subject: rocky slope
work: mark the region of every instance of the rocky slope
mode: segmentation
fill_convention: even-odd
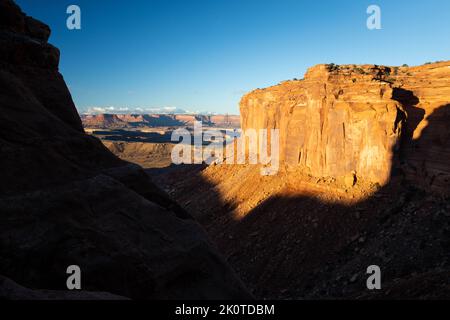
[[[449,138],[449,130],[444,127],[449,119],[450,87],[450,61],[413,68],[366,65],[361,66],[351,65],[342,66],[330,65],[319,65],[309,69],[303,80],[287,81],[269,88],[256,90],[244,96],[240,105],[243,129],[279,128],[280,132],[281,159],[289,166],[300,166],[307,172],[318,177],[326,176],[343,177],[353,173],[370,181],[385,184],[390,180],[392,166],[398,159],[397,155],[403,154],[404,171],[414,180],[418,175],[425,175],[427,180],[419,179],[426,184],[441,190],[448,189],[450,178],[450,166],[447,160],[450,151]]]
[[[138,142],[108,141],[103,141],[104,145],[113,153],[122,159],[138,164],[144,168],[150,168],[167,167],[172,165],[171,154],[174,144],[170,143],[160,143]]]
[[[58,69],[59,50],[47,43],[50,33],[49,27],[27,16],[11,0],[0,0],[0,148],[2,156],[0,162],[0,273],[3,277],[0,282],[0,293],[3,297],[16,298],[55,297],[66,298],[66,267],[73,264],[79,265],[82,271],[82,288],[87,291],[104,291],[130,298],[180,299],[225,298],[249,298],[249,294],[207,238],[202,228],[182,209],[165,194],[152,184],[141,168],[118,159],[104,147],[100,141],[85,134],[68,90]],[[95,293],[83,297],[97,297]]]
[[[450,204],[447,198],[419,190],[413,185],[403,182],[400,176],[393,177],[387,186],[368,189],[358,184],[352,188],[347,188],[338,181],[331,178],[314,178],[303,173],[300,167],[290,170],[282,170],[275,176],[261,176],[259,167],[250,165],[217,165],[195,172],[190,168],[164,171],[154,179],[202,224],[244,282],[257,298],[274,299],[425,299],[433,298],[448,299],[450,295],[450,257],[448,253],[450,242]],[[366,290],[366,268],[372,264],[379,265],[382,273],[382,290],[377,292]]]
[[[159,114],[97,114],[95,115],[81,115],[81,117],[83,124],[86,128],[111,128],[115,129],[141,127],[167,127],[188,126],[192,127],[195,121],[201,121],[203,126],[222,127],[240,127],[240,117],[235,115],[215,115],[211,116],[207,115],[187,115],[169,114],[165,115]]]

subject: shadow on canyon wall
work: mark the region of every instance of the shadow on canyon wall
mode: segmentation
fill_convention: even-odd
[[[398,118],[403,124],[401,133],[402,137],[398,151],[398,160],[402,162],[405,160],[406,154],[405,155],[407,149],[412,146],[412,143],[414,131],[418,126],[420,122],[424,119],[425,113],[423,109],[417,107],[417,105],[420,101],[414,94],[412,91],[407,90],[400,88],[393,88],[393,94],[392,99],[398,101],[402,106],[405,112],[399,110],[398,114]]]
[[[394,99],[401,103],[406,114],[399,111],[400,119],[403,123],[401,144],[395,147],[395,159],[401,159],[397,164],[394,160],[390,183],[380,188],[369,198],[353,205],[324,202],[309,194],[289,196],[274,195],[259,204],[240,220],[234,218],[235,203],[224,200],[216,186],[202,177],[200,167],[192,173],[188,167],[171,168],[171,172],[163,176],[154,170],[147,170],[163,186],[165,178],[172,176],[173,184],[167,187],[169,192],[196,217],[251,291],[259,298],[291,299],[310,298],[450,298],[450,259],[448,252],[450,245],[450,209],[448,198],[442,195],[432,195],[424,191],[432,187],[437,180],[432,168],[427,168],[427,162],[440,154],[444,162],[450,148],[446,124],[450,119],[450,105],[441,106],[425,119],[429,122],[418,139],[413,140],[413,132],[424,118],[425,111],[415,106],[420,102],[410,91],[399,89],[394,91]],[[366,268],[371,265],[379,265],[382,273],[382,291],[368,291],[366,285]],[[448,162],[445,167],[437,167],[443,175],[438,190],[448,190]],[[420,179],[411,179],[410,172],[420,175]]]

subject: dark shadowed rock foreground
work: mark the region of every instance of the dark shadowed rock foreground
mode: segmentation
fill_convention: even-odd
[[[50,298],[114,298],[118,297],[160,299],[229,299],[250,298],[249,294],[209,241],[201,227],[182,209],[151,183],[141,168],[118,159],[105,148],[100,141],[84,133],[80,120],[62,76],[58,71],[59,50],[47,43],[51,31],[48,26],[26,15],[10,0],[0,0],[0,212],[0,297],[25,299]],[[82,287],[86,294],[70,294],[66,292],[66,267],[78,264],[82,271]],[[112,293],[90,293],[86,291]]]

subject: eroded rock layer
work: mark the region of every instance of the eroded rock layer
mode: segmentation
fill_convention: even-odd
[[[394,98],[400,101],[403,105],[407,115],[402,142],[401,159],[403,168],[410,179],[421,185],[435,189],[450,192],[450,84],[450,61],[403,69],[403,72],[399,71],[394,81]]]
[[[347,176],[353,173],[370,181],[384,184],[388,182],[392,173],[392,167],[401,153],[406,174],[411,178],[420,172],[428,177],[427,183],[432,184],[441,189],[449,183],[450,165],[448,159],[450,149],[448,139],[449,131],[445,124],[449,121],[450,85],[450,61],[413,68],[403,67],[383,67],[372,65],[355,66],[319,65],[309,69],[303,80],[287,81],[272,87],[256,90],[244,96],[240,103],[242,125],[243,129],[279,128],[280,132],[280,158],[287,166],[301,166],[313,176],[331,176],[336,177]],[[420,138],[421,132],[429,134]]]

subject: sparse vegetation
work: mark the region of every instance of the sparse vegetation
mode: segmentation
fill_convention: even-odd
[[[330,72],[339,71],[340,67],[340,66],[333,63],[328,64],[326,66],[328,71]]]
[[[426,65],[440,63],[445,62],[441,60],[436,60],[438,61],[431,62],[427,62],[423,65]]]
[[[394,75],[397,76],[398,74],[399,68],[398,67],[394,67]]]
[[[403,64],[402,67],[409,67],[409,65],[407,64]]]
[[[364,70],[363,69],[359,67],[355,67],[353,70],[353,71],[358,73],[361,74],[366,74]]]

